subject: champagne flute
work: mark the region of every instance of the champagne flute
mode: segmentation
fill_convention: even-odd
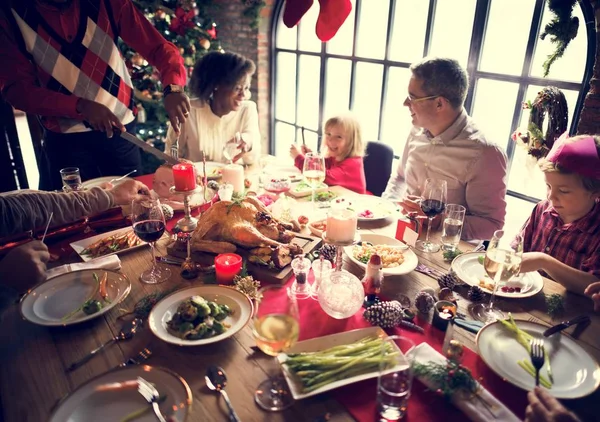
[[[325,179],[326,172],[325,161],[323,156],[317,153],[306,153],[303,168],[303,175],[306,182],[312,189],[311,199],[314,208],[316,190]]]
[[[171,270],[167,268],[161,268],[157,266],[155,256],[155,242],[162,237],[165,230],[165,220],[161,205],[158,199],[144,198],[139,198],[132,201],[132,222],[134,232],[140,240],[150,243],[152,254],[152,268],[143,272],[140,276],[141,281],[148,284],[157,284],[166,281],[171,275]]]
[[[478,304],[473,307],[473,314],[479,320],[485,322],[492,322],[497,319],[504,318],[504,313],[497,308],[494,303],[497,290],[502,282],[506,283],[513,277],[519,274],[522,259],[523,247],[523,241],[522,237],[518,235],[513,240],[506,235],[503,230],[497,230],[490,241],[486,253],[484,261],[484,268],[486,272],[494,281],[494,288],[490,300],[488,304]]]
[[[258,348],[270,356],[276,356],[296,343],[299,333],[299,316],[296,298],[288,288],[281,286],[269,286],[260,290],[256,304],[252,329]],[[279,411],[288,407],[293,403],[293,399],[285,381],[280,377],[266,379],[257,388],[255,394],[255,401],[261,408],[271,411]]]
[[[418,241],[416,244],[417,249],[427,252],[438,252],[440,249],[440,245],[434,243],[429,240],[432,223],[435,216],[442,213],[445,209],[447,194],[447,183],[445,180],[431,179],[426,179],[425,183],[425,187],[422,195],[422,199],[420,204],[422,210],[428,218],[428,223],[426,239],[423,241]]]

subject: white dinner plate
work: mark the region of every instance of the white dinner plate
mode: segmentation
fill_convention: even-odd
[[[219,342],[234,335],[239,331],[249,322],[253,312],[253,304],[246,295],[231,287],[212,285],[205,285],[179,290],[169,295],[156,304],[149,315],[149,325],[151,330],[157,337],[165,342],[181,346],[196,346]],[[210,338],[191,340],[183,339],[170,333],[167,327],[167,321],[171,320],[181,302],[195,295],[201,296],[208,301],[213,301],[219,304],[225,304],[234,312],[222,321],[230,326],[221,334]]]
[[[271,164],[266,166],[262,171],[269,176],[278,177],[280,178],[285,177],[289,178],[291,182],[297,182],[302,180],[303,176],[301,170],[294,166],[284,165]]]
[[[112,309],[127,297],[131,289],[131,283],[126,276],[115,271],[102,269],[85,269],[66,273],[53,277],[34,287],[20,300],[20,312],[25,319],[35,324],[46,326],[66,326],[76,324],[96,318]],[[92,275],[96,273],[100,279],[106,271],[108,275],[106,286],[110,303],[106,303],[98,312],[88,315],[81,310],[65,320],[63,318],[79,307],[95,293],[94,298],[100,300],[100,295],[97,291],[97,283]]]
[[[492,290],[479,284],[482,279],[487,283],[493,284],[493,280],[488,276],[483,266],[479,261],[479,257],[485,257],[485,252],[469,252],[458,255],[453,261],[450,268],[455,272],[459,279],[472,286],[478,286],[485,292],[491,294]],[[520,275],[512,279],[507,283],[501,285],[497,290],[496,295],[500,297],[511,298],[524,298],[533,296],[543,289],[544,283],[542,276],[537,272],[529,272]],[[515,292],[511,293],[502,291],[500,287],[505,285],[511,287],[521,287],[520,293]]]
[[[122,176],[113,176],[101,177],[93,179],[88,180],[82,183],[82,188],[85,189],[90,189],[93,187],[100,186],[105,183],[107,183],[114,179],[118,179]],[[121,183],[126,180],[134,180],[130,177],[126,177],[122,179],[113,183],[113,185],[117,185]]]
[[[334,198],[331,202],[331,206],[334,208],[345,208],[350,209],[356,212],[358,221],[361,222],[374,221],[384,219],[392,215],[398,208],[391,202],[375,196],[367,195],[352,195],[350,196],[343,196],[338,198]]]
[[[146,408],[149,410],[133,420],[137,422],[156,422],[156,417],[149,405],[133,385],[118,389],[104,389],[111,384],[137,380],[139,376],[155,385],[160,396],[165,396],[165,400],[160,405],[161,412],[164,416],[180,422],[184,422],[187,418],[192,402],[192,395],[190,387],[184,379],[176,373],[164,368],[142,365],[123,368],[105,373],[83,384],[61,401],[50,417],[49,422],[94,422],[119,421],[136,411]]]
[[[287,354],[318,351],[341,345],[352,344],[366,337],[372,337],[376,336],[382,338],[388,337],[384,330],[379,327],[369,327],[325,336],[299,342],[283,353],[278,354],[277,359],[283,370],[283,375],[287,382],[294,399],[299,400],[313,396],[347,385],[368,379],[374,378],[379,375],[379,369],[374,370],[363,374],[340,380],[327,384],[322,387],[310,392],[303,392],[302,383],[288,367],[283,363],[289,358]]]
[[[127,227],[125,228],[119,229],[77,241],[70,244],[70,245],[80,257],[85,262],[91,261],[96,258],[103,257],[116,254],[119,254],[133,250],[146,246],[147,242],[142,241],[139,239],[141,243],[135,246],[125,249],[121,249],[117,251],[96,257],[91,257],[91,256],[82,254],[83,251],[96,242],[109,237],[117,235],[122,235],[133,231],[133,227]]]
[[[563,399],[570,399],[582,397],[591,394],[600,385],[600,368],[595,360],[573,340],[565,335],[558,334],[545,339],[542,334],[548,327],[543,325],[525,321],[516,321],[519,328],[536,338],[544,339],[544,346],[551,359],[554,383],[549,391],[551,395]],[[530,362],[530,356],[524,347],[518,343],[514,334],[504,327],[499,321],[483,326],[476,337],[476,341],[480,356],[489,367],[501,377],[511,383],[525,390],[532,390],[535,386],[535,379],[516,363],[524,359]],[[546,365],[539,372],[548,380]]]
[[[388,245],[400,248],[404,256],[404,262],[400,265],[396,267],[386,268],[382,268],[382,273],[385,275],[398,275],[407,274],[413,271],[418,266],[418,259],[416,254],[404,243],[394,238],[386,236],[374,234],[365,234],[361,233],[361,242],[368,242],[374,245]],[[354,257],[354,246],[344,246],[344,251],[351,261],[363,268],[366,269],[367,265],[363,263]]]
[[[207,161],[206,164],[206,172],[208,180],[216,180],[222,178],[222,173],[221,175],[222,169],[227,165],[224,163]],[[203,162],[195,162],[194,164],[196,171],[198,177],[202,178],[204,173],[203,166]]]

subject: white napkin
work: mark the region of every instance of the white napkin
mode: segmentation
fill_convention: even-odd
[[[102,269],[119,270],[121,267],[121,261],[117,255],[111,255],[104,257],[100,257],[84,263],[76,263],[63,265],[46,271],[47,278],[54,277],[58,275],[72,271],[87,269]]]
[[[522,421],[517,417],[488,391],[485,388],[481,387],[479,395],[481,399],[475,398],[468,400],[461,397],[454,397],[450,400],[455,406],[468,416],[470,420],[477,422],[498,421],[509,422],[513,421],[518,422]],[[415,347],[416,352],[415,361],[421,364],[434,363],[445,364],[446,359],[427,343],[422,343]],[[435,389],[436,388],[429,379],[418,377],[419,380],[429,388]],[[482,399],[487,405],[483,404]]]

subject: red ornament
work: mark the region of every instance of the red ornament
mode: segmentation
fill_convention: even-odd
[[[185,11],[182,7],[178,7],[175,11],[175,17],[171,21],[169,28],[172,31],[182,36],[185,34],[186,30],[194,27],[194,23],[193,20],[196,14],[194,10]]]
[[[212,27],[205,32],[212,38],[210,39],[216,39],[217,37],[217,35],[216,24],[213,23]]]

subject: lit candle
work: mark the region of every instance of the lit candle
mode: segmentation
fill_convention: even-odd
[[[229,164],[222,169],[222,173],[221,184],[230,183],[233,187],[233,192],[243,194],[244,192],[244,170],[243,166],[236,164]]]
[[[242,256],[232,253],[227,253],[225,254],[220,254],[215,257],[215,267],[216,279],[219,284],[232,284],[234,277],[240,273],[242,265]]]
[[[196,189],[196,171],[194,165],[185,163],[179,163],[172,166],[175,189],[177,191],[188,191]]]
[[[452,302],[446,301],[438,301],[434,307],[434,313],[432,321],[432,325],[444,331],[445,331],[447,327],[449,322],[454,319],[457,310],[456,306]]]
[[[326,233],[327,239],[336,242],[350,242],[354,240],[357,226],[357,221],[356,212],[344,209],[336,209],[329,212],[328,214],[326,226]]]

